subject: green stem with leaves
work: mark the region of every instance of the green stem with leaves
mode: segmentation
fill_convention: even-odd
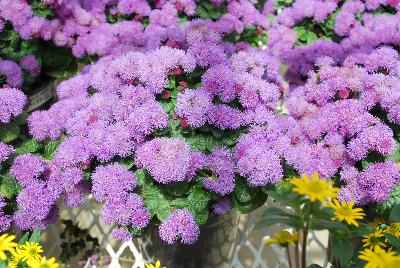
[[[311,202],[309,210],[306,216],[306,222],[305,226],[303,230],[302,249],[302,257],[301,266],[302,268],[306,268],[306,255],[307,241],[309,229],[309,227],[311,219],[311,215],[313,207],[313,203]]]

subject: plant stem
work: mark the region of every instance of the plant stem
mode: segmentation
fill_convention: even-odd
[[[295,249],[295,262],[296,268],[300,268],[299,263],[300,259],[299,258],[299,244],[300,243],[296,242]]]
[[[311,217],[311,215],[313,207],[313,203],[311,203],[308,214],[307,213],[306,219],[306,223],[305,227],[303,231],[302,250],[302,268],[306,268],[306,255],[307,241],[309,228]]]
[[[288,259],[289,267],[290,268],[292,268],[291,254],[290,253],[289,245],[287,245],[286,250]]]

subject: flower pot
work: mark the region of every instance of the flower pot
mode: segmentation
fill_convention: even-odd
[[[32,92],[33,93],[28,93],[29,101],[29,105],[26,111],[30,112],[39,108],[48,102],[55,97],[55,91],[57,86],[59,82],[59,80],[53,79],[44,84],[40,87]]]
[[[237,236],[239,229],[239,224],[240,214],[235,211],[232,211],[226,215],[218,216],[214,215],[210,217],[207,223],[200,228],[201,233],[199,239],[195,245],[186,245],[180,244],[168,245],[159,238],[158,231],[158,226],[153,226],[149,234],[151,241],[151,245],[147,245],[145,249],[153,259],[160,260],[162,266],[177,268],[224,268],[229,267],[233,257]]]

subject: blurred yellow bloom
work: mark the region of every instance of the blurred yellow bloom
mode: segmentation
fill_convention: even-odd
[[[334,216],[331,220],[345,221],[350,225],[359,226],[359,224],[357,220],[363,219],[366,214],[362,211],[364,210],[360,208],[353,208],[354,204],[354,201],[350,201],[349,203],[343,202],[339,202],[339,201],[335,199],[334,201],[330,203],[330,208],[331,206],[334,210]]]
[[[386,229],[385,232],[389,233],[397,237],[400,237],[400,223],[398,222],[390,224]]]
[[[161,268],[161,265],[159,260],[158,259],[155,265],[151,264],[146,264],[146,268]],[[162,267],[165,268],[167,267]]]
[[[400,257],[395,254],[395,252],[391,251],[386,251],[378,246],[377,246],[373,249],[375,250],[369,249],[367,249],[363,250],[359,256],[359,258],[366,261],[367,263],[364,268],[391,268],[400,267]]]
[[[374,232],[368,235],[364,235],[363,238],[365,238],[361,241],[364,242],[364,247],[369,247],[371,250],[376,248],[377,247],[386,247],[386,246],[381,240],[384,235],[382,233],[382,229],[381,229],[378,227]]]
[[[376,218],[372,221],[367,223],[370,225],[374,227],[376,227],[386,222],[385,221],[385,220],[381,218],[378,217]]]
[[[284,247],[288,246],[290,244],[294,245],[298,240],[299,239],[299,235],[298,232],[294,231],[293,233],[288,232],[290,231],[283,230],[272,235],[272,239],[268,239],[263,242],[268,245],[271,244],[278,244]]]
[[[18,245],[18,244],[12,241],[16,238],[15,237],[14,235],[9,235],[5,233],[6,234],[1,235],[0,238],[0,260],[5,260],[7,259],[6,252],[9,251],[10,251]]]
[[[10,268],[16,268],[22,257],[19,255],[17,249],[19,248],[15,248],[10,251],[10,252],[12,255],[11,261],[9,263],[7,267]]]
[[[33,261],[29,262],[28,263],[29,268],[59,268],[59,264],[57,263],[55,258],[54,257],[49,259],[45,258],[47,257],[42,257],[40,261],[38,262]]]
[[[294,191],[309,198],[312,203],[318,200],[322,203],[324,203],[328,200],[332,198],[336,198],[339,188],[334,187],[332,181],[324,179],[319,180],[319,175],[315,172],[312,178],[305,174],[300,178],[295,178],[289,181],[294,185],[293,191]]]
[[[37,261],[38,262],[40,261],[41,257],[40,253],[44,252],[43,251],[41,246],[37,243],[28,241],[23,245],[19,246],[21,247],[17,249],[17,253],[20,255],[22,260],[24,261],[33,262]]]

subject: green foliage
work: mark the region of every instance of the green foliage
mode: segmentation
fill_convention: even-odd
[[[197,4],[196,12],[196,15],[202,18],[207,19],[215,20],[219,19],[222,15],[226,13],[226,7],[225,5],[221,5],[217,6],[212,4],[212,3],[205,1],[203,1]]]
[[[45,145],[44,150],[43,157],[48,160],[51,160],[54,156],[58,147],[61,142],[61,141],[56,140],[58,141],[50,141]]]
[[[378,215],[382,216],[387,214],[392,208],[399,204],[400,204],[400,183],[398,183],[392,190],[389,197],[387,201],[381,204],[376,205],[375,210],[377,214]]]
[[[34,55],[38,60],[41,67],[41,73],[37,76],[34,77],[29,75],[24,69],[23,71],[24,79],[23,90],[28,91],[39,87],[44,82],[48,81],[53,78],[66,79],[77,71],[77,61],[73,56],[71,50],[63,47],[57,47],[52,42],[37,38],[32,38],[28,40],[22,40],[16,31],[15,33],[10,23],[6,23],[6,27],[0,34],[0,58],[7,59],[18,62],[25,56],[30,55]],[[51,9],[40,1],[37,0],[32,2],[33,11],[35,15],[45,17],[48,19],[54,16],[52,9]],[[0,78],[0,85],[2,83]]]
[[[12,120],[10,123],[6,124],[1,124],[0,122],[0,141],[4,142],[5,143],[10,143],[18,138],[19,135],[21,131],[20,127],[14,122]]]
[[[0,175],[0,195],[5,197],[10,198],[19,193],[22,189],[21,185],[16,181],[16,179],[7,174],[3,175]]]
[[[353,255],[353,246],[350,240],[346,239],[339,239],[335,236],[333,236],[331,241],[332,245],[332,249],[334,254],[339,260],[341,265],[344,267],[349,263]]]
[[[55,18],[54,17],[55,15],[53,11],[50,7],[50,6],[45,4],[39,0],[34,0],[36,1],[29,1],[31,2],[30,5],[32,9],[34,16],[46,17],[44,18],[49,19]]]

